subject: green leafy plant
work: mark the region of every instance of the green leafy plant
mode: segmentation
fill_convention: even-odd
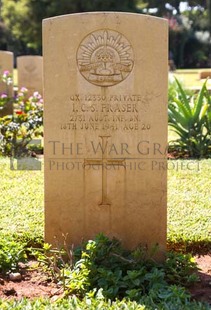
[[[44,243],[42,247],[38,248],[31,247],[30,250],[30,255],[31,255],[36,258],[39,264],[41,264],[45,271],[45,272],[49,273],[51,277],[54,281],[58,281],[64,278],[64,275],[61,274],[61,270],[67,265],[67,260],[64,259],[67,257],[67,251],[61,248],[54,249],[50,244],[46,243]],[[70,259],[68,262],[70,267],[71,267],[72,263],[72,257],[70,256],[69,255]]]
[[[102,294],[102,290],[97,291],[93,294],[88,294],[82,299],[81,299],[74,295],[67,298],[60,299],[53,303],[52,300],[44,298],[35,299],[31,299],[23,298],[19,300],[10,299],[6,300],[0,300],[0,306],[2,310],[18,310],[22,309],[45,310],[49,309],[54,310],[62,309],[73,310],[121,310],[156,310],[154,309],[163,310],[210,310],[210,306],[207,304],[191,301],[193,302],[188,301],[182,304],[180,300],[178,304],[173,300],[169,301],[170,297],[169,296],[170,288],[168,294],[160,294],[163,298],[159,304],[155,304],[151,298],[151,296],[142,299],[138,302],[127,300],[127,299],[111,301],[106,299]],[[170,290],[175,290],[175,294],[176,296],[176,291],[174,287]],[[179,291],[177,292],[180,294],[183,292]]]
[[[170,150],[176,150],[188,156],[198,158],[210,156],[211,152],[211,99],[208,91],[206,87],[206,80],[197,96],[193,95],[190,99],[186,93],[178,80],[176,78],[176,83],[178,88],[174,95],[173,91],[171,93],[168,111],[169,119],[169,124],[172,128],[178,135],[180,138],[170,143]]]
[[[0,95],[0,109],[3,109],[10,101],[11,100],[9,96],[8,98],[8,95],[4,93]]]
[[[29,150],[28,146],[31,140],[36,137],[40,137],[42,135],[43,115],[43,101],[41,96],[38,92],[34,92],[34,94],[29,98],[27,89],[23,87],[18,93],[15,99],[14,104],[14,114],[10,115],[0,118],[0,151],[2,155],[7,156],[20,157],[25,156],[29,154]]]
[[[194,258],[192,258],[190,254],[184,254],[172,252],[167,253],[167,259],[164,265],[165,272],[166,278],[169,283],[174,284],[185,286],[187,287],[196,282],[199,280],[197,275],[196,273],[197,269],[196,264]]]
[[[177,85],[178,80],[173,76],[171,76],[169,80],[168,87],[168,102],[170,103],[175,100],[173,99],[178,96],[179,100],[182,100],[182,95],[180,91],[179,92],[178,83]],[[179,82],[180,86],[182,87],[188,100],[194,95],[194,91],[190,89],[185,89],[184,91],[184,86],[182,82],[180,80]]]
[[[0,271],[1,273],[5,273],[9,271],[14,271],[18,269],[18,263],[26,261],[27,256],[26,253],[25,244],[23,243],[19,243],[11,239],[7,238],[3,238],[1,239],[0,240]]]
[[[111,240],[102,234],[98,234],[94,240],[90,240],[75,250],[70,265],[61,258],[61,251],[53,254],[54,267],[59,268],[57,279],[64,289],[66,297],[73,294],[81,298],[89,294],[94,296],[95,292],[101,289],[104,297],[113,300],[117,298],[121,299],[125,297],[131,300],[139,301],[148,296],[156,303],[160,303],[164,299],[168,298],[173,304],[175,300],[180,299],[180,303],[188,301],[191,296],[179,285],[187,286],[191,283],[198,280],[193,275],[196,270],[196,264],[192,261],[191,257],[180,254],[180,256],[172,253],[168,254],[166,262],[162,264],[157,263],[151,258],[146,259],[143,255],[143,251],[130,251],[123,249],[119,241],[115,239]],[[44,257],[42,261],[50,267],[49,260],[53,259]],[[50,250],[48,245],[45,250]]]
[[[196,265],[191,257],[192,256],[172,253],[167,254],[167,260],[162,264],[154,262],[152,259],[143,259],[143,255],[137,255],[138,252],[124,250],[121,246],[120,242],[115,239],[111,240],[100,233],[94,240],[90,240],[74,251],[74,256],[66,254],[68,259],[64,259],[65,250],[54,250],[50,244],[44,244],[42,249],[33,249],[32,254],[37,253],[38,260],[48,269],[54,269],[52,274],[55,280],[63,287],[65,294],[54,302],[47,299],[38,299],[32,300],[22,299],[17,301],[13,300],[4,301],[0,299],[0,307],[3,309],[40,309],[42,308],[61,309],[140,309],[155,310],[153,309],[176,310],[185,309],[202,310],[209,310],[209,305],[193,301],[184,286],[189,285],[189,279],[196,269]],[[0,272],[14,270],[18,268],[18,262],[26,259],[26,244],[22,244],[11,240],[6,240],[0,243],[0,261],[2,261]],[[55,273],[59,274],[55,277]]]

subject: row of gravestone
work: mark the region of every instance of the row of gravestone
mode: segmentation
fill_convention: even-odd
[[[43,92],[43,56],[18,56],[17,59],[17,71],[18,85],[18,89],[24,87],[28,89],[28,96],[32,96],[33,92],[38,91],[42,96]],[[9,71],[13,75],[14,56],[12,52],[6,51],[0,51],[0,74],[1,76],[5,71]],[[14,93],[14,84],[8,85],[0,81],[0,94],[6,94],[10,97],[13,97]],[[11,100],[4,108],[0,110],[0,117],[13,113],[13,103]]]
[[[33,94],[34,91],[38,91],[41,95],[43,92],[43,56],[18,56],[17,59],[17,72],[18,84],[18,88],[25,87],[28,89],[29,95]],[[6,51],[0,51],[0,74],[3,74],[4,71],[9,71],[12,75],[13,73],[14,56],[12,52]],[[13,95],[13,84],[8,89],[4,83],[0,83],[0,93],[5,93],[10,96]]]

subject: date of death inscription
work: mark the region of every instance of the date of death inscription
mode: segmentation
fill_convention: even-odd
[[[146,122],[150,102],[153,96],[151,93],[151,97],[148,93],[146,96],[136,95],[112,95],[108,96],[94,95],[74,95],[70,96],[70,112],[65,116],[65,120],[60,123],[60,130],[69,130],[73,131],[77,130],[94,131],[108,130],[113,131],[121,130],[126,131],[150,130],[151,126],[147,120]]]

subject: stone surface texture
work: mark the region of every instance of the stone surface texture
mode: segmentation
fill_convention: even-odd
[[[12,75],[13,73],[13,66],[14,56],[12,52],[6,51],[0,51],[0,74],[3,74],[4,71],[9,71]],[[9,86],[4,83],[0,81],[0,94],[4,93],[10,96],[10,97],[13,96],[13,86],[12,84],[10,85]],[[13,106],[12,103],[8,103],[1,111],[0,109],[0,117],[10,114],[12,114],[13,110]]]
[[[167,171],[166,167],[167,125],[167,94],[168,50],[167,46],[168,26],[165,20],[144,15],[127,13],[102,12],[67,15],[48,19],[43,21],[44,69],[44,97],[45,107],[44,116],[45,147],[45,241],[55,244],[62,244],[65,237],[68,244],[78,244],[93,237],[101,232],[109,236],[119,238],[127,248],[133,248],[141,244],[151,249],[158,243],[161,256],[166,247],[166,203]]]
[[[21,56],[17,57],[18,80],[18,88],[25,87],[29,90],[29,95],[33,95],[33,92],[38,91],[42,96],[43,94],[43,57],[41,56],[34,56],[29,55],[25,56]]]

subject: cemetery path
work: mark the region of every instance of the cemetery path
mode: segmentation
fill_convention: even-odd
[[[8,276],[2,276],[0,273],[0,298],[5,300],[10,299],[20,299],[24,297],[32,299],[38,297],[50,298],[52,301],[63,295],[62,289],[55,283],[51,281],[48,275],[38,268],[33,268],[35,262],[31,261],[26,265],[21,265],[21,280],[17,281],[11,281]],[[200,280],[199,282],[189,289],[193,299],[211,304],[211,255],[205,255],[203,256],[195,256],[196,261],[200,269],[198,273]]]

